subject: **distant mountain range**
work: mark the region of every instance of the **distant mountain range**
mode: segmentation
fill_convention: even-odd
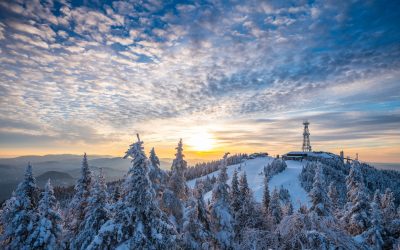
[[[376,167],[374,168],[389,170],[395,170],[400,171],[400,163],[369,163],[370,165]]]
[[[69,186],[74,185],[75,181],[75,180],[70,174],[62,172],[54,171],[48,171],[36,177],[37,183],[40,187],[43,187],[50,178],[51,181],[53,186]]]
[[[18,184],[23,178],[25,169],[28,163],[32,164],[34,175],[36,176],[39,187],[43,187],[49,178],[55,186],[65,186],[74,185],[75,181],[79,177],[82,160],[83,155],[61,154],[59,155],[29,156],[23,156],[12,158],[0,158],[0,202],[1,202],[9,197],[14,189],[15,190]],[[88,158],[90,167],[94,170],[95,174],[99,168],[102,168],[107,181],[110,181],[122,178],[129,168],[131,164],[129,159],[123,159],[120,157],[115,157],[103,155],[89,155]],[[170,167],[172,160],[168,159],[161,159],[161,167],[166,169]]]

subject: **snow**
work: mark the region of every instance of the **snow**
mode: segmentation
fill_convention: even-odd
[[[301,186],[298,178],[303,166],[307,162],[293,161],[286,161],[287,167],[283,172],[273,176],[269,183],[269,189],[271,193],[275,187],[278,188],[282,186],[287,189],[288,189],[291,197],[294,209],[296,210],[303,204],[309,207],[311,203],[307,193]],[[264,176],[263,172],[264,166],[272,162],[274,158],[270,157],[259,157],[257,158],[247,160],[240,164],[231,165],[227,167],[227,173],[229,177],[228,184],[230,185],[234,170],[237,169],[239,177],[245,170],[246,172],[249,186],[253,192],[254,197],[257,202],[261,202],[262,201],[264,186]],[[194,179],[187,182],[188,186],[192,188],[194,187],[196,179]],[[211,200],[211,191],[205,194],[204,197],[205,201]],[[216,171],[207,175],[211,178],[213,176],[217,177],[220,171]],[[197,179],[207,178],[204,176]],[[239,165],[241,169],[239,172]]]
[[[282,186],[288,190],[293,204],[294,209],[298,209],[301,204],[305,205],[309,207],[311,203],[310,204],[310,199],[306,191],[302,188],[299,180],[299,176],[302,170],[303,165],[306,162],[294,161],[290,160],[286,162],[288,168],[284,171],[278,174],[273,176],[269,183],[269,190],[272,191],[274,187],[278,188]],[[262,192],[260,196],[262,198]],[[256,199],[258,202],[257,198]]]

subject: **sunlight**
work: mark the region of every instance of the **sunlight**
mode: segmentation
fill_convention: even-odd
[[[215,145],[215,140],[212,135],[207,131],[204,130],[200,130],[193,133],[193,134],[189,136],[187,143],[192,149],[196,151],[200,151],[204,152],[205,151],[209,151],[213,149]]]

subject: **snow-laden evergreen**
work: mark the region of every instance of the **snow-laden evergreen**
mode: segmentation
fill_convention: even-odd
[[[380,206],[382,210],[382,218],[385,224],[387,224],[391,222],[396,216],[396,209],[394,200],[394,196],[393,192],[389,189],[386,189],[384,194],[381,198],[381,204]]]
[[[38,216],[37,212],[38,190],[35,179],[32,172],[32,166],[28,163],[23,180],[18,186],[12,197],[6,201],[1,213],[1,223],[3,230],[0,240],[2,248],[7,249],[31,249],[32,240],[31,236],[34,231],[34,227]]]
[[[90,244],[94,238],[97,234],[102,225],[110,218],[110,212],[108,208],[108,200],[107,187],[103,173],[101,168],[98,176],[95,180],[90,192],[90,197],[88,201],[87,207],[85,209],[85,217],[78,229],[78,233],[72,242],[73,247],[77,249],[86,249]]]
[[[268,180],[272,178],[275,175],[279,173],[284,171],[287,167],[287,165],[285,161],[281,159],[277,158],[276,158],[264,168],[264,172],[265,176]]]
[[[381,250],[384,244],[382,236],[383,232],[382,221],[382,214],[381,210],[380,205],[381,204],[377,203],[378,199],[374,199],[374,200],[371,204],[371,226],[368,230],[364,232],[362,236],[365,240],[366,243],[374,250]]]
[[[167,178],[167,176],[165,172],[161,169],[160,168],[160,161],[157,155],[156,155],[154,147],[153,147],[150,152],[149,159],[150,162],[149,167],[149,177],[152,183],[152,184],[157,196],[161,195],[162,192],[166,184]]]
[[[209,216],[208,212],[207,207],[204,201],[204,195],[203,197],[204,192],[203,188],[200,184],[194,191],[194,194],[197,200],[198,215],[198,219],[203,225],[206,231],[210,231],[211,230]]]
[[[318,216],[326,216],[331,215],[331,202],[325,190],[326,183],[325,183],[323,174],[322,165],[323,164],[319,164],[315,172],[313,187],[310,192],[310,196],[312,201],[312,205],[310,209],[310,211],[314,211]]]
[[[114,189],[114,191],[112,195],[112,202],[117,203],[121,198],[120,186],[116,186]]]
[[[239,181],[240,199],[240,206],[239,210],[235,214],[235,232],[237,239],[241,240],[242,236],[241,231],[245,230],[244,229],[253,227],[255,224],[255,217],[254,219],[255,214],[254,201],[252,193],[248,185],[246,173],[244,172],[241,176]]]
[[[85,219],[86,211],[85,211],[88,204],[90,195],[90,191],[92,187],[92,173],[89,167],[86,152],[83,157],[81,169],[81,173],[80,177],[77,181],[75,187],[75,192],[74,196],[71,201],[66,219],[66,227],[71,238],[75,238],[79,232],[79,228]],[[67,239],[66,243],[67,245],[71,242]],[[75,250],[74,245],[69,246]]]
[[[340,203],[339,205],[340,200],[340,196],[337,190],[336,184],[335,182],[331,182],[329,185],[328,190],[328,196],[331,202],[332,209],[335,211],[340,207]]]
[[[168,215],[174,223],[177,230],[180,232],[182,231],[184,217],[184,213],[185,203],[188,198],[189,189],[186,182],[185,176],[185,172],[187,168],[187,163],[184,159],[182,138],[180,140],[176,149],[175,159],[173,161],[171,168],[171,175],[169,179],[168,185],[165,189],[162,195],[162,200],[161,204],[162,208]]]
[[[210,220],[212,227],[213,232],[216,239],[216,244],[218,248],[223,249],[229,249],[233,248],[234,244],[234,230],[233,226],[234,222],[230,206],[229,191],[229,187],[227,184],[228,177],[227,172],[227,167],[226,160],[228,153],[223,156],[224,161],[222,161],[221,167],[217,182],[214,187],[212,194],[212,198],[210,206]]]
[[[271,198],[270,195],[268,184],[268,178],[265,178],[264,182],[264,190],[263,195],[262,204],[264,215],[267,215],[269,211],[270,203]]]
[[[187,198],[188,188],[186,182],[185,176],[185,172],[187,168],[187,163],[184,159],[182,138],[177,145],[176,149],[177,151],[175,155],[175,159],[173,161],[171,169],[171,174],[172,172],[169,182],[169,188],[176,194],[178,198],[182,200],[186,200]]]
[[[371,222],[370,220],[371,216],[371,209],[370,205],[364,184],[363,179],[360,168],[360,164],[357,162],[353,163],[349,174],[346,179],[348,203],[346,205],[346,211],[344,215],[343,220],[349,233],[354,236],[362,233],[367,230],[370,226]]]
[[[211,248],[212,239],[212,235],[209,227],[209,223],[205,213],[204,215],[205,209],[204,204],[202,201],[202,191],[200,190],[194,194],[189,197],[185,211],[185,216],[183,227],[183,237],[182,235],[183,245],[184,249],[190,249],[199,250],[203,249],[205,250]]]
[[[269,207],[269,215],[271,218],[271,219],[274,224],[279,224],[282,218],[283,214],[280,202],[280,199],[278,190],[275,188],[272,193],[270,202]]]
[[[143,143],[137,135],[138,141],[132,144],[126,154],[132,158],[132,165],[125,180],[123,185],[124,191],[124,195],[120,201],[116,204],[115,217],[109,220],[103,225],[94,239],[88,249],[105,249],[109,248],[134,249],[173,249],[177,248],[177,234],[174,228],[165,215],[159,208],[156,201],[155,193],[148,175],[148,166],[149,162],[143,151]]]
[[[235,215],[239,210],[241,205],[241,199],[239,187],[238,174],[237,170],[235,169],[233,174],[231,184],[230,191],[230,195],[232,211]]]
[[[33,232],[30,236],[29,242],[32,249],[48,249],[46,250],[60,249],[63,230],[62,225],[62,218],[60,214],[58,203],[54,195],[54,191],[49,179],[46,184],[40,201],[38,210],[39,214],[38,220],[35,224]]]

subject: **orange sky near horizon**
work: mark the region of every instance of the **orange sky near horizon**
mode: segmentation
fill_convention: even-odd
[[[68,154],[75,154],[79,155],[85,152],[89,155],[107,155],[117,157],[122,157],[127,148],[130,143],[125,143],[120,142],[111,146],[97,147],[95,148],[91,145],[79,145],[65,148],[56,146],[51,148],[30,148],[0,149],[0,158],[9,158],[28,155]],[[291,151],[301,151],[301,142],[298,143],[297,148],[293,145],[281,145],[273,147],[266,145],[265,146],[251,147],[244,145],[240,147],[231,147],[223,148],[218,146],[208,151],[197,151],[183,141],[184,145],[184,154],[189,163],[220,159],[226,151],[232,154],[241,153],[267,152],[272,156],[281,155]],[[345,155],[353,159],[358,152],[360,161],[367,162],[394,163],[400,163],[400,147],[383,147],[375,148],[363,147],[343,148],[339,146],[333,147],[325,147],[319,145],[312,148],[315,151],[326,151],[339,154],[340,150],[344,150]],[[146,143],[145,138],[143,136],[145,150],[147,154],[153,145],[159,158],[166,158],[170,159],[174,158],[176,143],[166,143],[162,144]]]

